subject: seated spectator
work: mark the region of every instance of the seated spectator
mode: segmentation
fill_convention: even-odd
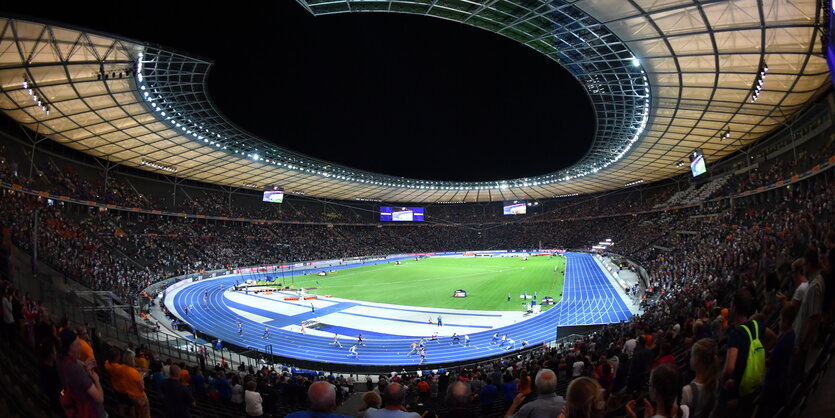
[[[326,381],[317,381],[312,384],[308,390],[308,398],[310,403],[310,407],[308,411],[298,411],[287,415],[287,418],[348,418],[347,416],[333,413],[336,406],[336,389],[334,385]],[[376,409],[368,409],[367,413],[374,411],[381,411]],[[374,415],[365,415],[369,417]],[[396,383],[392,385],[400,385]]]
[[[605,404],[603,399],[601,386],[593,379],[586,377],[581,377],[571,381],[566,392],[565,409],[564,418],[601,418],[604,416]]]
[[[472,392],[469,384],[459,381],[450,384],[446,398],[447,412],[440,416],[447,418],[468,417],[476,417],[477,415],[471,410]]]
[[[691,418],[706,418],[715,405],[715,395],[718,388],[721,364],[717,354],[717,343],[714,339],[705,338],[697,341],[691,348],[690,367],[696,374],[695,378],[687,385],[682,388],[682,399],[681,404],[689,407]]]
[[[182,417],[191,418],[191,407],[197,405],[188,388],[184,386],[179,378],[180,372],[179,366],[172,364],[169,369],[172,376],[165,380],[162,384],[164,411],[165,418],[178,418]]]
[[[382,403],[380,395],[373,391],[368,391],[363,395],[362,400],[363,404],[359,407],[357,417],[360,418],[365,417],[366,411],[370,409],[379,409]]]
[[[515,398],[511,406],[504,416],[509,417],[550,416],[558,416],[565,405],[565,400],[560,396],[556,395],[557,376],[551,369],[541,369],[537,374],[535,381],[535,385],[537,390],[537,399],[526,404],[519,410],[519,407],[525,399],[525,395],[520,392]]]
[[[365,416],[368,418],[418,418],[421,416],[414,412],[407,412],[404,407],[405,395],[405,389],[398,383],[389,383],[383,390],[382,397],[384,408],[382,409],[367,410]]]

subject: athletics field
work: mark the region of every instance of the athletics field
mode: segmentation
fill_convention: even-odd
[[[523,261],[520,257],[436,257],[424,258],[419,261],[408,259],[396,266],[393,262],[343,270],[323,276],[295,276],[295,287],[316,287],[318,296],[329,295],[334,297],[364,301],[415,306],[475,310],[496,310],[519,311],[523,302],[520,297],[525,291],[531,297],[536,291],[538,300],[545,296],[553,297],[556,303],[562,296],[565,270],[565,257],[536,256]],[[454,298],[453,291],[463,288],[469,295],[465,298]],[[511,301],[507,300],[507,293],[511,293]]]

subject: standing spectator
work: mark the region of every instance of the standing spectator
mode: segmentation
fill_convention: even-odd
[[[572,379],[579,377],[582,375],[585,364],[582,359],[582,358],[579,354],[575,357],[575,361],[572,365]]]
[[[191,378],[191,383],[190,387],[195,396],[199,399],[202,399],[206,397],[206,381],[204,376],[199,368],[197,368],[194,374]]]
[[[766,359],[767,368],[763,386],[763,391],[760,397],[761,401],[758,413],[758,417],[772,417],[786,400],[786,394],[790,392],[789,379],[789,368],[795,344],[795,333],[792,326],[797,314],[797,307],[791,304],[784,306],[780,313],[780,333],[775,344],[770,351]]]
[[[232,388],[229,381],[226,376],[226,375],[222,369],[218,374],[218,376],[215,380],[215,388],[218,392],[219,398],[222,402],[227,402],[231,401],[232,393]]]
[[[419,391],[419,398],[422,403],[428,401],[430,390],[431,389],[430,385],[425,378],[418,380],[417,387]]]
[[[238,373],[233,374],[230,382],[231,388],[231,402],[236,405],[242,405],[244,401],[244,391],[243,387],[240,382],[241,379]]]
[[[531,387],[531,379],[526,369],[524,368],[520,371],[517,386],[517,393],[520,393],[526,396],[530,394],[532,390]]]
[[[150,418],[150,407],[145,390],[143,376],[135,366],[134,362],[134,357],[127,357],[128,362],[123,365],[122,369],[124,373],[126,391],[130,399],[137,418]]]
[[[64,394],[62,398],[62,405],[68,405],[78,416],[91,417],[105,417],[104,402],[104,393],[101,386],[98,375],[95,370],[95,362],[90,361],[83,363],[79,361],[80,347],[76,333],[70,329],[66,328],[60,334],[61,345],[60,356],[57,368],[64,390]],[[65,406],[65,411],[69,408]]]
[[[504,409],[507,410],[509,409],[516,395],[516,391],[517,387],[516,381],[510,373],[506,372],[503,377],[502,391],[503,397]]]
[[[630,333],[630,338],[628,339],[624,342],[623,351],[631,358],[635,349],[637,345],[637,341],[634,335],[634,333]]]
[[[669,364],[663,364],[653,369],[650,378],[649,387],[650,398],[655,404],[653,405],[648,399],[644,398],[645,416],[648,417],[668,418],[677,417],[687,417],[689,410],[686,406],[678,407],[681,399],[681,389],[682,385],[680,372],[676,366]],[[630,418],[637,418],[634,408],[637,402],[632,400],[627,403],[626,408],[627,413]]]
[[[717,410],[731,415],[735,414],[749,416],[753,407],[754,393],[741,393],[740,386],[747,364],[750,346],[753,340],[761,338],[768,329],[756,321],[747,319],[753,312],[753,298],[751,294],[745,287],[736,292],[732,305],[733,313],[732,320],[735,327],[728,336],[727,349],[722,379],[722,385],[717,406]],[[765,365],[761,365],[764,370]]]
[[[154,371],[152,376],[152,380],[155,392],[161,395],[162,393],[162,384],[167,378],[163,371],[163,366],[161,362],[155,361],[151,367]]]
[[[478,399],[481,409],[482,415],[488,415],[495,401],[498,391],[498,389],[491,379],[487,379],[487,375],[483,375],[484,383],[478,395]]]
[[[183,417],[188,418],[192,417],[190,408],[197,405],[189,389],[182,384],[179,378],[180,371],[179,366],[172,364],[169,369],[171,376],[162,383],[164,414],[165,418],[179,418]]]
[[[179,366],[180,371],[179,372],[179,378],[181,382],[184,386],[189,387],[190,385],[190,374],[184,362],[181,362]]]
[[[251,380],[247,383],[246,390],[244,394],[245,405],[246,404],[245,408],[247,415],[252,416],[263,416],[262,402],[262,398],[259,392],[256,390],[257,386],[256,382]]]
[[[13,314],[13,306],[11,301],[13,292],[11,288],[8,288],[5,294],[2,299],[3,316],[5,337],[10,341],[15,335],[15,322]]]
[[[798,313],[793,325],[796,336],[796,349],[798,354],[797,363],[797,372],[803,374],[806,370],[806,359],[807,353],[815,340],[818,326],[820,322],[822,311],[823,297],[826,291],[821,272],[821,268],[817,251],[810,248],[804,253],[804,264],[806,276],[809,280],[809,285],[801,303]]]
[[[133,404],[127,392],[127,380],[126,371],[121,363],[122,353],[118,347],[111,347],[109,360],[105,360],[105,370],[110,378],[111,386],[114,391],[118,410],[120,415],[134,415]]]
[[[596,381],[587,377],[581,377],[571,381],[568,387],[566,395],[565,412],[565,418],[601,418],[604,416],[605,404],[602,394],[602,389]]]
[[[634,392],[640,390],[646,382],[646,378],[647,374],[650,370],[651,363],[654,357],[652,350],[646,347],[646,336],[642,335],[637,338],[637,344],[633,354],[627,379],[627,384],[626,389],[630,392]]]
[[[80,351],[79,360],[83,362],[90,358],[92,358],[94,362],[95,359],[92,348],[88,341],[89,337],[85,326],[78,326],[77,329],[77,334],[79,339],[80,347]]]
[[[696,374],[695,378],[687,385],[682,388],[682,397],[681,404],[689,407],[691,418],[703,418],[709,415],[715,404],[715,395],[718,387],[721,368],[720,361],[717,355],[717,344],[715,340],[707,338],[702,338],[691,347],[690,367]]]
[[[795,284],[795,288],[791,301],[785,302],[786,296],[781,293],[777,293],[777,300],[783,303],[790,303],[798,307],[799,307],[804,297],[809,284],[804,269],[804,260],[801,258],[794,261],[791,265],[792,274]]]

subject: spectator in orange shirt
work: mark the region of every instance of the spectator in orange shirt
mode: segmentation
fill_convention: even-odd
[[[79,340],[80,345],[80,349],[79,360],[83,362],[89,358],[95,360],[94,354],[91,346],[88,341],[89,337],[86,330],[86,327],[82,325],[77,328],[77,333]]]
[[[189,372],[184,362],[179,363],[180,370],[180,380],[182,385],[186,387],[190,387],[190,377]]]
[[[136,413],[135,417],[142,418],[150,418],[150,408],[147,396],[145,392],[143,376],[135,366],[129,362],[122,366],[125,388]]]
[[[135,365],[139,370],[145,371],[149,370],[150,364],[149,359],[145,357],[144,353],[140,351],[136,356],[134,359]]]
[[[118,410],[120,415],[125,416],[133,416],[133,405],[131,400],[127,393],[124,367],[120,362],[122,357],[122,353],[120,349],[116,347],[111,347],[110,359],[105,361],[105,369],[110,377],[111,385],[116,395]]]

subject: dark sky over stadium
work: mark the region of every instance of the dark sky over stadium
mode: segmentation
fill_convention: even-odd
[[[469,26],[433,18],[383,13],[356,13],[314,17],[292,0],[238,4],[242,7],[218,6],[203,2],[127,3],[64,2],[47,7],[40,3],[18,2],[2,6],[10,13],[41,18],[173,48],[216,62],[209,75],[209,92],[219,109],[239,126],[263,138],[299,152],[352,167],[398,176],[445,180],[491,180],[543,174],[572,164],[588,152],[595,124],[591,106],[579,83],[556,63],[515,41]]]

